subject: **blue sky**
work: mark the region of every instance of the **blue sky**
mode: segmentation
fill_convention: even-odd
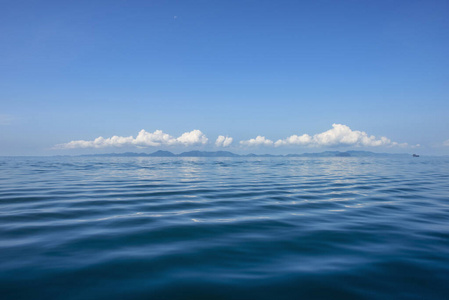
[[[197,149],[209,150],[226,149],[236,152],[289,153],[344,149],[435,154],[449,154],[449,1],[25,1],[0,1],[0,155],[45,155],[134,151],[145,152],[166,149],[176,152]],[[90,143],[100,136],[106,139],[113,136],[134,138],[121,142]],[[219,135],[233,138],[230,145],[216,147],[215,142]],[[288,144],[277,141],[305,134],[311,137]],[[201,131],[200,135],[193,134],[189,143],[178,137],[195,130]],[[165,142],[152,135],[157,129],[170,136]],[[246,143],[259,135],[274,143]],[[145,142],[136,138],[142,129],[147,133]],[[345,126],[343,131],[332,131],[334,124]],[[390,142],[379,143],[380,137],[386,137]],[[87,143],[71,143],[79,139]]]

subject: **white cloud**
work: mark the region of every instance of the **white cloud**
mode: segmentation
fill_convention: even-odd
[[[299,135],[293,135],[285,139],[276,141],[275,146],[291,145],[314,146],[367,146],[371,147],[382,146],[409,146],[405,143],[400,144],[396,142],[393,142],[389,139],[385,137],[376,138],[375,136],[369,135],[365,132],[361,131],[353,131],[348,126],[340,124],[333,124],[331,129],[321,133],[311,136],[307,134]]]
[[[307,145],[311,143],[312,142],[312,138],[311,136],[307,134],[304,134],[300,136],[296,135],[293,135],[283,140],[279,140],[275,142],[275,146],[290,145]]]
[[[208,138],[199,130],[192,130],[194,131],[184,133],[179,137],[176,139],[178,143],[182,144],[186,146],[198,144],[206,144],[208,140]]]
[[[161,130],[157,130],[152,133],[150,132],[146,132],[146,131],[142,129],[138,134],[134,140],[131,136],[131,142],[130,140],[129,144],[133,144],[142,147],[166,145],[171,145],[176,144],[176,139],[168,134],[164,133]]]
[[[72,141],[68,143],[57,145],[56,148],[61,149],[85,148],[102,148],[112,146],[120,147],[121,146],[132,143],[133,137],[124,137],[114,136],[110,138],[99,137],[92,141],[88,141],[82,140]]]
[[[354,130],[345,125],[339,124],[333,124],[331,129],[324,132],[313,135],[306,134],[290,136],[284,139],[280,139],[275,142],[263,136],[258,136],[255,138],[240,141],[240,145],[245,146],[274,146],[278,147],[291,145],[315,147],[359,146],[368,147],[376,147],[380,146],[395,147],[408,147],[408,143],[400,143],[392,141],[385,137],[376,137],[365,132]],[[54,149],[94,148],[117,147],[127,146],[146,147],[171,146],[182,145],[182,146],[203,145],[208,144],[208,138],[199,130],[194,130],[184,133],[178,137],[174,137],[160,130],[149,132],[141,130],[135,138],[132,136],[125,137],[121,136],[114,136],[107,138],[99,137],[93,140],[77,140],[62,144],[56,145]],[[231,145],[233,141],[232,137],[220,135],[215,142],[215,147],[227,147]],[[442,144],[449,147],[449,139]],[[419,145],[411,146],[412,147],[419,147]]]
[[[206,144],[208,140],[206,136],[199,130],[195,130],[184,133],[177,138],[175,138],[159,130],[157,130],[152,133],[142,129],[134,139],[132,136],[127,137],[115,136],[108,138],[99,137],[91,141],[79,140],[57,145],[54,147],[57,149],[91,148],[119,147],[124,146],[128,146],[149,147],[167,145],[167,146],[176,145],[182,145],[186,146],[202,144]]]
[[[270,140],[265,138],[264,136],[256,136],[258,137],[248,140],[246,140],[240,141],[240,144],[247,146],[261,146],[259,145],[269,146],[273,145],[273,141]]]
[[[369,146],[379,146],[391,144],[391,140],[385,137],[380,137],[378,140],[374,135],[369,136],[366,132],[359,131],[355,131],[351,130],[348,126],[340,124],[333,124],[331,129],[322,133],[314,135],[313,140],[317,145],[324,146],[346,145]]]
[[[215,143],[215,146],[220,147],[227,147],[233,142],[233,138],[231,137],[226,137],[222,135],[219,135]]]
[[[449,139],[443,142],[444,147],[445,146],[448,146],[449,148]]]

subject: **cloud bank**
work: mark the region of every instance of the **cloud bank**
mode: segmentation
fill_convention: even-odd
[[[370,135],[363,131],[353,130],[347,126],[342,124],[333,124],[331,129],[323,132],[312,135],[307,134],[297,135],[293,135],[286,138],[277,140],[276,142],[260,135],[255,138],[240,141],[239,145],[243,147],[257,147],[264,146],[273,147],[292,146],[325,147],[351,146],[358,147],[374,147],[385,146],[389,147],[396,146],[405,147],[410,145],[403,143],[394,142],[384,136],[378,137]],[[124,137],[120,136],[114,136],[107,138],[99,137],[93,140],[77,140],[62,144],[56,145],[55,149],[96,148],[131,146],[142,147],[175,146],[187,146],[204,145],[208,144],[208,137],[198,129],[183,133],[180,137],[174,137],[160,130],[152,132],[148,132],[142,129],[135,138],[131,136]],[[233,138],[227,136],[219,135],[215,142],[215,147],[229,147],[233,142]],[[449,147],[449,140],[443,143]],[[415,145],[414,147],[419,147],[419,145]]]
[[[132,136],[127,137],[115,136],[108,138],[99,137],[94,140],[89,141],[81,140],[73,141],[55,146],[56,149],[94,148],[116,147],[129,146],[147,147],[180,145],[187,146],[206,144],[208,141],[207,137],[199,130],[193,130],[189,132],[186,132],[177,138],[165,133],[160,130],[157,130],[152,133],[142,129],[134,139]]]
[[[348,126],[340,124],[333,124],[331,129],[321,133],[316,134],[312,136],[308,134],[297,135],[293,135],[284,139],[280,139],[275,142],[265,138],[264,136],[258,136],[254,139],[242,141],[239,143],[246,146],[257,146],[262,145],[269,146],[273,145],[276,147],[296,145],[299,146],[325,147],[348,146],[363,146],[367,147],[390,146],[408,146],[408,143],[400,143],[394,142],[385,137],[381,137],[377,138],[362,131],[353,131]]]

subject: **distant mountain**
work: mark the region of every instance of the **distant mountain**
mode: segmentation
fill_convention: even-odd
[[[202,151],[191,151],[187,152],[184,152],[180,154],[179,154],[176,156],[183,157],[239,157],[240,155],[227,151],[218,151],[214,152]]]
[[[383,157],[387,156],[389,157],[393,157],[410,156],[410,154],[404,153],[378,153],[367,151],[355,151],[351,150],[353,151],[347,151],[351,156],[356,157]]]
[[[257,157],[257,155],[253,153],[249,153],[251,154],[244,155],[242,156],[249,157]]]
[[[348,152],[338,152],[340,153],[336,153],[335,156],[338,157],[351,157],[352,155]]]
[[[315,153],[311,153],[295,154],[291,154],[285,155],[288,157],[332,157],[339,156],[337,155],[343,152],[337,151],[324,151],[326,152]]]
[[[145,153],[137,153],[131,152],[102,154],[80,155],[83,156],[90,156],[113,157],[402,157],[411,156],[410,154],[402,153],[403,154],[378,153],[367,151],[348,151],[344,152],[336,151],[326,151],[318,153],[311,153],[293,154],[283,155],[261,154],[253,154],[253,153],[242,155],[237,154],[227,151],[197,151],[199,150],[184,152],[179,154],[175,154],[169,151],[159,150],[151,154]]]
[[[168,151],[159,150],[155,152],[147,155],[147,156],[156,157],[172,157],[176,156],[175,154],[169,151]]]

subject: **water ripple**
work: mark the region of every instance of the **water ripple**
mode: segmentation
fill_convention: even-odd
[[[152,158],[36,157],[32,158],[0,158],[0,291],[3,299],[66,299],[358,299],[446,299],[449,294],[449,162],[448,158],[393,159],[371,158]]]

